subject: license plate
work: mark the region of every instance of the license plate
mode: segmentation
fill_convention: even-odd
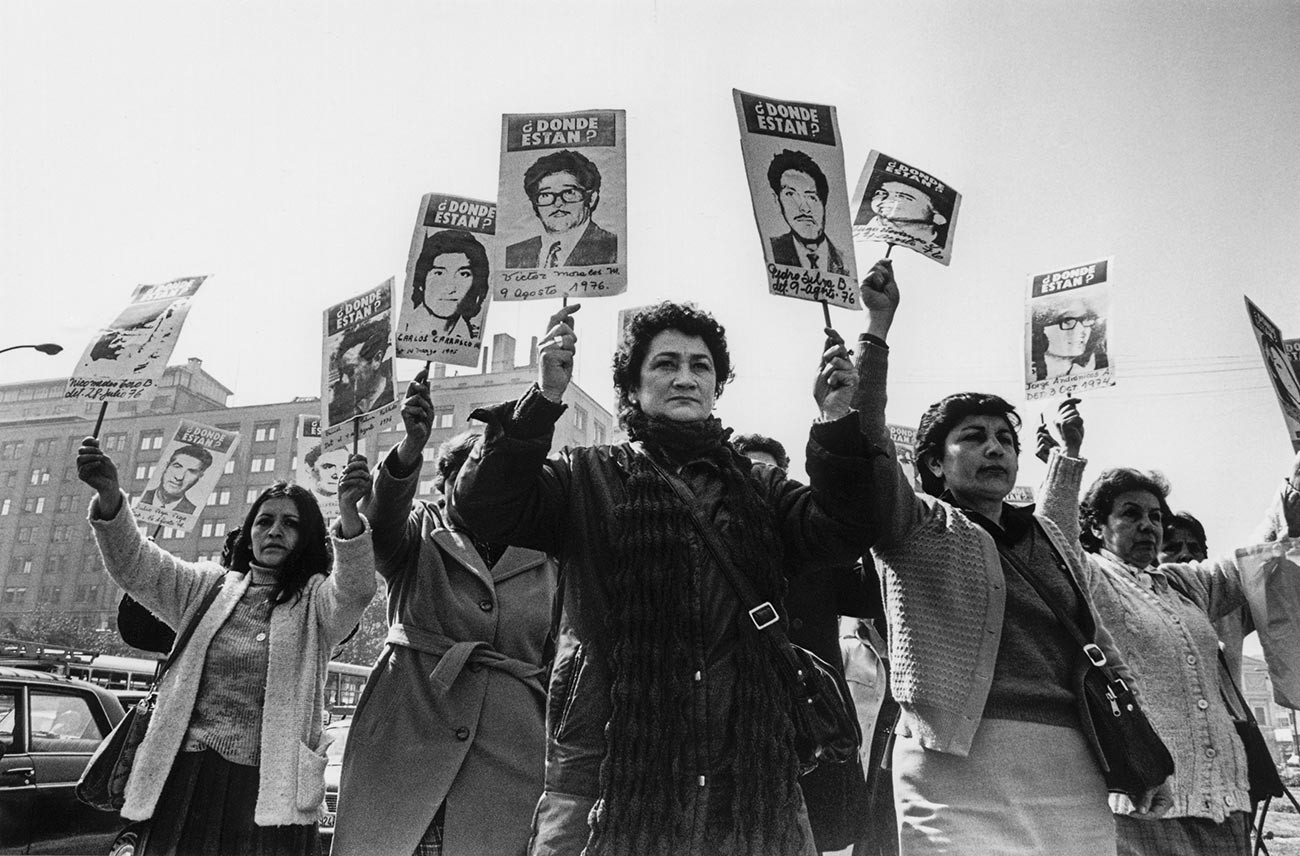
[[[318,824],[323,828],[333,828],[335,825],[336,814],[332,813],[326,813],[322,818]]]

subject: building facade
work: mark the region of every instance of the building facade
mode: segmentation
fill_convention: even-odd
[[[62,398],[67,379],[48,379],[0,386],[0,636],[18,636],[42,611],[68,614],[89,627],[112,628],[121,592],[105,573],[85,518],[91,493],[76,477],[75,453],[83,438],[92,433],[101,404]],[[239,525],[259,493],[276,480],[293,480],[297,463],[296,433],[299,414],[321,414],[318,396],[301,396],[291,401],[236,407],[226,405],[232,392],[205,371],[197,358],[183,365],[169,366],[152,400],[110,403],[99,436],[105,450],[115,459],[123,489],[134,498],[143,491],[180,417],[240,433],[239,443],[191,533],[165,528],[149,531],[163,547],[183,558],[218,558],[227,532]],[[483,426],[468,419],[474,409],[519,397],[536,378],[536,339],[526,365],[515,366],[515,339],[498,333],[478,373],[448,375],[436,364],[430,383],[435,425],[425,454],[428,459],[439,443],[462,431]],[[557,426],[555,446],[605,444],[615,439],[615,422],[610,412],[574,383],[566,394],[568,409]],[[371,464],[402,438],[400,425],[379,436]],[[420,496],[433,499],[431,466],[421,481]],[[397,387],[403,391],[410,378],[402,378]]]

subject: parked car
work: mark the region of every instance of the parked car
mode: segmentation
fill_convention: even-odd
[[[325,797],[326,811],[319,825],[322,839],[322,847],[327,853],[332,842],[337,811],[342,760],[351,724],[351,718],[333,722],[325,727],[325,737],[329,742],[326,748],[327,765],[324,772],[326,793]]]
[[[94,810],[75,799],[74,788],[95,749],[125,714],[114,693],[97,685],[51,674],[12,667],[0,667],[0,854],[106,854],[124,824],[118,813]]]

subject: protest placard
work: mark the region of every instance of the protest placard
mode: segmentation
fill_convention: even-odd
[[[319,414],[299,414],[296,437],[295,476],[296,483],[310,490],[316,498],[327,522],[337,515],[339,510],[338,484],[351,453],[350,447],[342,447],[327,451],[321,449],[322,421]],[[368,440],[364,439],[359,442],[358,454],[367,455]]]
[[[916,443],[916,428],[891,423],[886,425],[895,446],[897,459],[915,492],[923,492],[915,457]]]
[[[159,284],[136,286],[128,304],[108,326],[100,330],[86,350],[68,382],[64,397],[97,400],[135,400],[151,394],[161,378],[174,348],[192,298],[207,277],[199,276],[178,279]]]
[[[323,451],[351,447],[358,437],[374,435],[400,417],[400,400],[395,396],[392,349],[393,324],[392,297],[394,280],[390,278],[377,287],[326,309],[323,316],[322,398],[322,417],[327,427],[322,432]]]
[[[741,135],[741,147],[756,221],[765,259],[770,294],[820,302],[851,309],[859,309],[858,282],[851,233],[843,154],[834,106],[773,99],[732,89]]]
[[[145,489],[131,506],[139,523],[163,525],[187,532],[192,529],[233,453],[239,437],[237,433],[183,419],[163,450],[158,463],[147,481]]]
[[[1289,339],[1284,341],[1284,349],[1291,363],[1293,370],[1297,377],[1300,377],[1300,339]]]
[[[626,156],[626,113],[622,110],[588,110],[562,114],[505,114],[502,118],[502,150],[499,175],[497,240],[492,242],[491,282],[495,300],[528,300],[569,296],[577,298],[611,296],[627,290]]]
[[[1237,550],[1236,556],[1241,572],[1241,582],[1269,670],[1275,701],[1279,704],[1300,710],[1300,671],[1296,667],[1296,652],[1300,650],[1300,539],[1286,539]]]
[[[473,367],[478,364],[490,297],[489,262],[485,242],[478,237],[495,235],[496,203],[440,194],[426,194],[422,199],[411,242],[396,332],[396,356]]]
[[[1113,257],[1029,276],[1024,325],[1025,337],[1026,395],[1029,400],[1059,396],[1115,385],[1108,345],[1113,265]]]
[[[947,183],[902,161],[871,150],[853,194],[853,235],[857,240],[875,241],[905,247],[946,266],[950,263],[956,224],[962,196]]]
[[[1300,379],[1284,347],[1284,341],[1280,328],[1269,319],[1249,298],[1244,298],[1252,328],[1262,355],[1267,373],[1272,384],[1286,424],[1288,435],[1294,450],[1300,451]]]

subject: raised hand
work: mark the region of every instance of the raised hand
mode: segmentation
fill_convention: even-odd
[[[1078,409],[1081,399],[1070,397],[1063,401],[1058,407],[1058,413],[1055,424],[1064,444],[1066,453],[1071,457],[1078,457],[1085,434],[1084,421]]]
[[[576,337],[571,316],[580,309],[581,304],[575,303],[562,308],[550,318],[547,331],[539,347],[539,371],[538,384],[542,393],[548,400],[559,403],[572,378],[574,360],[576,352]]]
[[[858,383],[858,374],[853,365],[843,339],[837,331],[829,327],[824,329],[827,336],[817,376],[815,380],[813,393],[824,420],[831,421],[841,418],[850,412]]]
[[[96,491],[99,496],[99,513],[105,520],[115,517],[120,507],[121,499],[120,485],[117,469],[111,458],[101,450],[99,441],[93,437],[87,437],[83,441],[76,458],[78,478]]]
[[[398,457],[403,466],[408,468],[414,466],[429,438],[432,429],[433,411],[427,379],[427,370],[421,370],[408,386],[401,413],[405,429],[405,435],[397,450]]]
[[[890,259],[882,258],[874,264],[861,283],[861,296],[868,313],[868,333],[872,334],[884,339],[892,323],[893,317],[900,301],[900,295]]]
[[[1040,413],[1040,424],[1037,429],[1036,434],[1036,457],[1045,463],[1049,460],[1051,449],[1058,447],[1060,444],[1056,441]]]
[[[365,456],[355,454],[350,457],[339,483],[340,530],[343,538],[351,538],[361,534],[364,528],[358,509],[358,504],[369,497],[373,486],[373,482]]]

